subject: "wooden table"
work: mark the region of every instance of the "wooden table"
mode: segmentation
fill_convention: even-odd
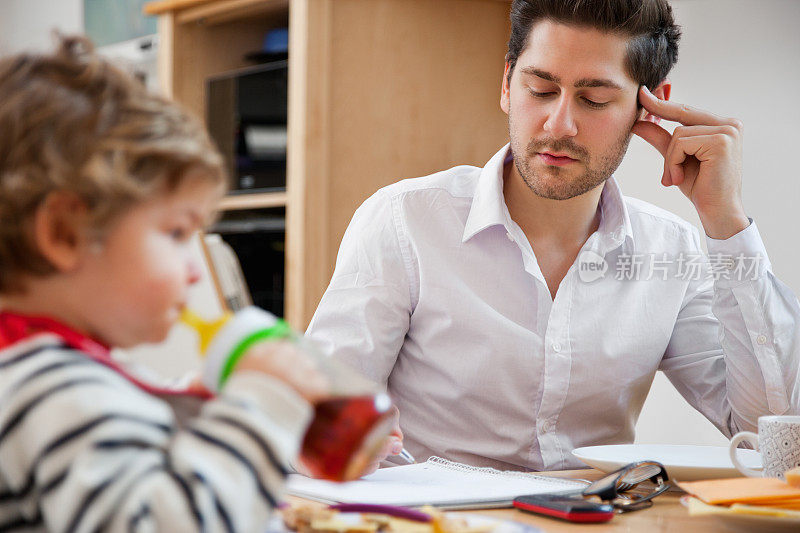
[[[481,510],[468,512],[502,519],[506,519],[533,525],[547,532],[570,532],[581,531],[595,533],[618,532],[662,532],[691,533],[701,531],[705,533],[731,532],[720,522],[712,516],[694,517],[689,516],[687,509],[680,504],[679,499],[685,493],[677,491],[669,491],[654,499],[654,505],[650,508],[616,515],[611,521],[600,524],[578,524],[510,509]],[[594,469],[584,469],[553,472],[541,472],[537,474],[555,477],[586,479],[592,481],[601,477],[603,473]]]
[[[646,509],[616,515],[610,522],[599,524],[579,524],[524,512],[514,509],[471,510],[462,512],[521,522],[535,526],[546,532],[568,532],[601,533],[612,532],[649,533],[662,532],[685,533],[703,532],[714,533],[731,533],[724,525],[712,516],[690,517],[686,508],[680,504],[679,499],[685,493],[677,491],[669,491],[654,499],[654,505]],[[540,472],[536,474],[562,478],[583,479],[592,481],[602,477],[603,473],[594,469],[582,469],[553,472]],[[290,497],[289,501],[307,501],[294,497]]]

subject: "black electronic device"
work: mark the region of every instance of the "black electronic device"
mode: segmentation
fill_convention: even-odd
[[[599,503],[584,499],[580,497],[548,494],[520,496],[514,499],[513,506],[522,511],[545,515],[573,522],[605,522],[611,520],[615,513],[612,505],[605,503]]]
[[[218,234],[232,249],[239,261],[244,279],[250,294],[252,303],[278,316],[284,316],[285,256],[285,210],[281,208],[270,208],[253,211],[249,210],[237,210],[225,212],[220,220],[213,225],[209,231]]]
[[[287,115],[288,85],[288,61],[282,60],[226,73],[209,78],[206,85],[207,123],[210,134],[225,158],[231,180],[230,193],[285,190],[286,181]]]

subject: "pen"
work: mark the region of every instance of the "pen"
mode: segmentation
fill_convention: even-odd
[[[414,464],[417,462],[416,461],[412,455],[404,448],[403,448],[397,456],[403,459],[409,463],[410,464]]]

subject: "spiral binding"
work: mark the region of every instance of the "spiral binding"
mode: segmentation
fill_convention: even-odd
[[[514,471],[503,471],[488,467],[478,467],[452,461],[436,456],[432,456],[426,461],[448,469],[461,472],[472,472],[512,478],[518,478],[545,482],[555,486],[568,487],[572,487],[578,485],[583,486],[584,484],[577,480],[568,480],[543,476],[524,472]]]

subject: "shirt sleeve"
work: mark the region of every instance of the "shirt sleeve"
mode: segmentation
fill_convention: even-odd
[[[385,386],[408,331],[415,297],[414,266],[400,211],[400,199],[391,197],[382,190],[367,200],[355,213],[341,243],[334,273],[308,328],[307,335],[319,345],[324,353],[344,362],[375,382]]]
[[[800,320],[800,307],[794,293],[774,275],[764,246],[755,224],[752,220],[750,226],[727,240],[707,239],[708,247],[707,280],[691,281],[661,368],[685,398],[708,418],[727,436],[741,430],[756,430],[759,416],[771,414],[800,414],[800,385],[798,381],[798,366],[800,362],[800,347],[797,343],[797,333]]]
[[[311,416],[311,407],[285,384],[262,374],[238,373],[231,377],[222,396],[205,403],[199,416],[187,421],[176,421],[168,404],[137,389],[118,374],[74,352],[63,351],[57,356],[39,354],[18,369],[3,369],[0,416],[0,529],[9,524],[42,526],[49,531],[256,531],[264,528],[271,511],[281,499],[288,460],[296,454],[303,429]]]

